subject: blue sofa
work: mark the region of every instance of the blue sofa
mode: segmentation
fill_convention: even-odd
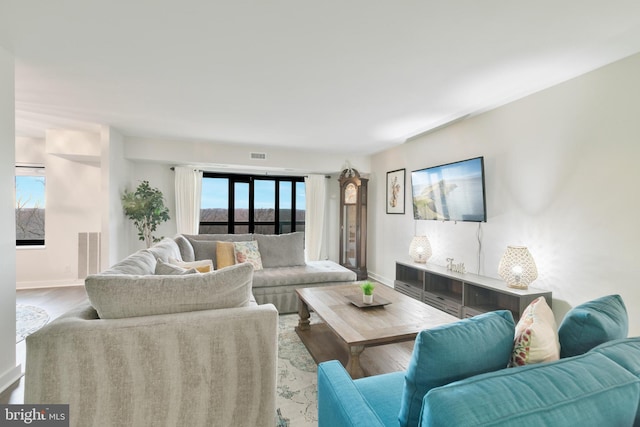
[[[412,357],[406,372],[398,372],[352,380],[338,361],[323,362],[318,368],[318,397],[319,427],[364,426],[556,426],[640,426],[640,337],[627,338],[628,321],[624,304],[619,296],[613,295],[588,302],[572,309],[561,323],[558,333],[564,351],[561,360],[506,369],[513,347],[514,322],[509,311],[497,311],[422,332],[417,336]]]

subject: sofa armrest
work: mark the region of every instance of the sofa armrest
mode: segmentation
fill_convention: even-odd
[[[118,319],[98,319],[93,307],[85,305],[61,317],[28,337],[25,383],[25,403],[70,403],[70,418],[76,426],[101,425],[239,425],[272,426],[274,421],[277,368],[277,351],[278,313],[274,306],[269,305],[201,311]]]
[[[348,427],[352,426],[371,427],[379,426],[384,427],[383,423],[360,392],[349,375],[338,360],[321,363],[318,367],[318,427]]]

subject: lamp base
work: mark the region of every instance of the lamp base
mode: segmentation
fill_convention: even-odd
[[[524,284],[512,283],[508,283],[507,286],[511,288],[520,289],[524,290],[528,289],[528,285]]]
[[[427,260],[425,259],[414,259],[414,262],[417,263],[426,264]]]

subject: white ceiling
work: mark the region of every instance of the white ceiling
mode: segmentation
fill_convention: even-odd
[[[640,3],[636,0],[541,0],[533,3],[510,0],[321,0],[181,0],[0,0],[0,43],[14,53],[16,70],[16,124],[18,136],[43,137],[46,127],[92,129],[95,124],[111,125],[127,136],[317,149],[332,152],[373,153],[403,142],[408,138],[465,115],[479,113],[640,51]]]

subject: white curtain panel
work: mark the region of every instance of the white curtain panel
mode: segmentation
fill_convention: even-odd
[[[323,241],[324,227],[325,219],[326,193],[327,181],[324,175],[310,175],[305,178],[306,189],[306,207],[305,230],[305,245],[306,257],[308,261],[313,261],[320,260]]]
[[[199,228],[201,201],[202,175],[202,171],[196,170],[192,167],[175,167],[176,222],[178,234],[198,234]]]

